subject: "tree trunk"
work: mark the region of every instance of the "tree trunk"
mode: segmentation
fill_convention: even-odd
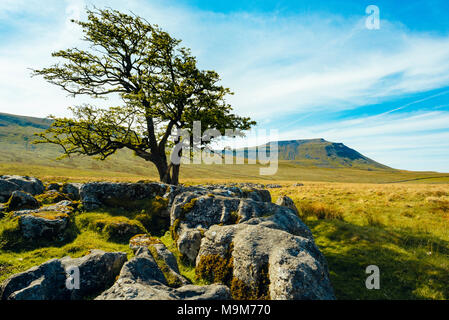
[[[173,165],[172,170],[172,178],[171,176],[172,184],[174,185],[178,185],[179,183],[179,179],[180,165]]]
[[[173,184],[172,181],[170,173],[170,168],[167,164],[163,159],[158,159],[157,161],[153,161],[158,171],[159,177],[160,177],[160,181],[167,184]]]

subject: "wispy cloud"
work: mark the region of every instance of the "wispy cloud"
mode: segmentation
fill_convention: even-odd
[[[286,140],[301,138],[312,138],[321,137],[333,142],[342,142],[374,160],[396,168],[412,170],[427,170],[447,172],[448,168],[447,159],[449,159],[449,111],[433,111],[431,112],[412,112],[364,117],[355,119],[335,121],[313,126],[305,126],[300,129],[285,132],[280,135],[281,139]]]

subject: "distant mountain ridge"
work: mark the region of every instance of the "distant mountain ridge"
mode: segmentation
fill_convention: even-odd
[[[348,167],[371,170],[391,170],[391,168],[375,161],[348,147],[342,143],[338,143],[330,142],[324,139],[321,138],[317,139],[307,139],[299,140],[277,141],[278,146],[279,160],[291,161],[297,164],[305,166],[311,166],[329,168],[337,168]],[[257,149],[261,147],[265,147],[269,155],[270,143],[256,147],[251,147],[244,151],[244,158],[255,159],[257,155]],[[243,149],[236,149],[241,151]]]

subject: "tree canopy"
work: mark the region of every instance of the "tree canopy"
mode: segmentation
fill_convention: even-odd
[[[75,48],[58,51],[51,55],[60,61],[47,68],[32,71],[34,76],[41,76],[49,82],[60,87],[73,96],[86,95],[96,98],[102,98],[117,94],[121,99],[123,105],[100,108],[87,104],[70,108],[73,113],[73,118],[61,118],[51,117],[54,121],[51,127],[38,135],[37,143],[51,143],[63,147],[65,157],[76,154],[95,156],[103,161],[118,150],[126,148],[132,150],[134,154],[154,164],[157,168],[161,181],[173,184],[178,184],[180,165],[167,156],[168,147],[181,142],[181,137],[175,134],[180,128],[188,131],[191,135],[195,121],[201,121],[201,136],[206,130],[214,128],[224,135],[226,129],[235,129],[240,135],[256,123],[249,118],[232,114],[232,108],[225,100],[226,96],[232,94],[231,90],[220,85],[220,76],[213,70],[200,70],[197,66],[197,61],[189,49],[180,46],[181,41],[173,38],[156,25],[151,24],[144,19],[133,14],[126,14],[110,9],[87,9],[87,21],[71,20],[82,28],[84,40],[90,45],[86,50]],[[210,143],[212,139],[198,143],[200,148]]]

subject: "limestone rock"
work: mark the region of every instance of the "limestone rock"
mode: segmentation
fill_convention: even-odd
[[[64,200],[55,204],[41,207],[37,209],[20,210],[16,211],[13,212],[13,216],[21,216],[27,214],[37,213],[54,212],[64,213],[69,215],[73,212],[74,208],[74,205],[72,201]]]
[[[65,232],[70,223],[70,219],[68,215],[64,213],[52,212],[47,212],[43,212],[24,214],[19,217],[20,230],[23,238],[30,240],[38,240],[42,239],[63,241],[65,238]]]
[[[72,200],[80,200],[80,190],[82,186],[82,184],[80,183],[66,183],[62,185],[61,192],[65,194]]]
[[[253,218],[264,218],[263,220],[267,226],[271,223],[274,228],[280,228],[291,233],[307,237],[311,237],[311,232],[302,222],[297,216],[294,210],[288,207],[278,205],[268,202],[255,201],[251,199],[219,196],[202,195],[192,192],[186,192],[176,197],[171,208],[171,224],[179,236],[184,228],[188,228],[193,229],[198,228],[207,229],[213,225],[221,224],[225,225],[245,222]],[[277,224],[273,225],[274,220]]]
[[[197,229],[207,229],[214,225],[229,225],[239,223],[247,222],[251,224],[260,224],[266,227],[283,230],[292,234],[308,238],[312,238],[311,231],[301,222],[293,208],[279,205],[264,201],[258,201],[248,198],[225,196],[218,193],[210,193],[205,196],[203,192],[189,191],[180,194],[173,199],[173,204],[171,208],[170,217],[172,229],[172,235],[177,244],[179,251],[187,257],[191,262],[195,262],[198,251],[202,232]]]
[[[299,212],[293,200],[289,197],[285,195],[279,197],[276,203],[277,205],[284,206],[290,208],[297,214],[299,214]]]
[[[236,225],[222,226],[213,226],[205,233],[196,262],[197,270],[203,273],[201,277],[208,277],[207,273],[214,272],[213,268],[205,268],[204,263],[220,261],[215,257],[228,260],[232,280],[229,279],[233,298],[244,299],[265,298],[287,300],[310,299],[334,299],[334,293],[329,279],[326,261],[314,243],[312,239],[298,236],[276,228],[270,228],[257,224],[241,223]]]
[[[31,194],[21,191],[14,191],[8,201],[8,211],[13,211],[27,209],[35,209],[39,207],[39,203]]]
[[[16,191],[21,190],[20,186],[12,182],[6,180],[0,179],[0,202],[6,202],[11,196],[14,191]]]
[[[56,299],[64,300],[69,298],[69,291],[65,289],[66,274],[60,260],[56,259],[52,259],[36,267],[31,268],[26,271],[12,276],[3,282],[0,288],[0,299],[3,300],[58,300]]]
[[[136,255],[142,254],[149,252],[154,259],[157,264],[159,268],[163,273],[169,286],[176,287],[191,283],[187,279],[180,275],[178,265],[175,257],[159,239],[150,236],[145,234],[141,234],[143,235],[138,235],[130,239],[130,248],[134,251]]]
[[[52,259],[38,266],[21,273],[12,276],[3,282],[0,288],[0,300],[71,300],[84,299],[105,289],[111,285],[126,260],[126,254],[121,252],[108,253],[98,250],[93,250],[90,254],[82,258],[72,259],[68,257],[60,259]],[[68,289],[66,283],[69,271],[72,267],[77,267],[80,273],[80,285],[79,289]]]
[[[92,250],[89,255],[79,258],[73,259],[69,257],[65,257],[60,260],[66,271],[74,267],[78,268],[79,272],[80,285],[78,290],[71,290],[70,299],[73,300],[79,300],[92,295],[93,294],[98,293],[112,285],[127,259],[126,253],[122,252],[105,252],[101,250]]]
[[[186,228],[182,230],[182,231],[178,238],[177,245],[179,252],[191,262],[194,263],[197,255],[200,248],[202,235],[200,230],[194,229]]]
[[[80,198],[86,210],[92,210],[101,207],[122,207],[126,208],[132,205],[133,202],[146,199],[151,199],[158,195],[160,196],[164,195],[167,189],[167,185],[156,183],[117,183],[101,182],[99,183],[87,183],[82,185],[80,189]]]
[[[190,285],[186,285],[179,288],[173,288],[169,287],[163,273],[150,253],[148,249],[142,248],[136,254],[136,256],[124,265],[120,274],[119,278],[112,287],[105,291],[96,298],[96,300],[178,300],[182,299],[189,300],[196,300],[227,299],[230,297],[229,290],[226,286],[220,285],[200,286]]]
[[[46,190],[51,191],[60,191],[62,186],[58,183],[51,183],[47,185]]]
[[[5,176],[0,176],[0,180],[4,180],[10,182],[11,182],[19,186],[21,190],[31,194],[32,195],[37,195],[43,193],[45,189],[43,184],[39,179],[32,177],[25,176],[9,175],[3,175]]]

